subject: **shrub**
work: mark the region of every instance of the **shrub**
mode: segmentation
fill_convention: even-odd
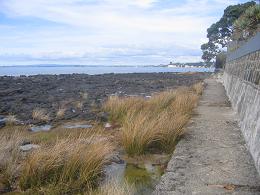
[[[226,63],[227,53],[224,51],[223,51],[217,55],[216,58],[215,67],[218,68],[224,68]]]

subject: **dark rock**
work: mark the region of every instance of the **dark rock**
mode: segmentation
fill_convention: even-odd
[[[108,74],[98,75],[76,74],[64,75],[43,75],[14,77],[10,76],[6,77],[0,77],[0,114],[6,114],[11,113],[17,116],[21,120],[28,124],[28,120],[32,120],[32,113],[33,109],[38,107],[47,110],[51,118],[55,118],[57,112],[60,107],[65,105],[67,110],[62,120],[69,120],[74,118],[88,120],[97,119],[106,122],[108,117],[105,113],[100,116],[92,110],[91,104],[95,102],[95,107],[100,108],[101,104],[105,101],[110,94],[117,94],[121,96],[125,96],[125,94],[142,95],[143,97],[151,95],[152,93],[161,91],[169,88],[174,88],[181,85],[189,85],[202,80],[209,76],[209,73],[195,73],[191,75],[187,74],[161,73],[135,73],[131,74]],[[75,102],[83,100],[83,108],[80,110],[75,107]],[[80,94],[85,91],[88,95],[88,99],[83,99]],[[37,123],[37,121],[32,123]]]
[[[26,145],[31,144],[31,142],[26,140],[22,142],[21,145],[22,146]]]
[[[99,117],[101,122],[107,122],[109,117],[109,114],[105,112],[101,112],[103,113],[99,113]]]
[[[0,120],[0,128],[4,127],[6,124],[4,120]]]

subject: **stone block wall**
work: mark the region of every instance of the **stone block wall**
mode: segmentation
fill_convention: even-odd
[[[228,57],[224,73],[224,85],[228,96],[231,102],[233,108],[235,109],[239,116],[241,129],[246,141],[249,150],[255,162],[256,168],[260,174],[260,41],[257,47],[255,45],[255,40],[260,40],[260,34],[259,32],[258,34],[247,42],[245,46],[242,45],[241,47],[237,49],[238,51],[228,52],[228,55],[233,57]],[[254,44],[254,50],[249,50],[251,42]]]

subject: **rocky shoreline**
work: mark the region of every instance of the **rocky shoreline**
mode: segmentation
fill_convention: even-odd
[[[188,86],[205,79],[211,73],[130,73],[128,74],[109,74],[97,75],[77,74],[55,75],[50,75],[22,76],[18,77],[6,76],[0,77],[0,115],[14,115],[21,121],[25,123],[32,123],[36,124],[40,121],[33,120],[32,113],[34,109],[44,109],[48,114],[50,123],[59,120],[83,119],[86,120],[99,120],[103,118],[104,113],[98,111],[101,104],[111,95],[126,96],[134,96],[138,95],[145,96],[149,96],[153,93],[182,86]],[[63,110],[64,112],[62,117],[57,117],[58,110]]]

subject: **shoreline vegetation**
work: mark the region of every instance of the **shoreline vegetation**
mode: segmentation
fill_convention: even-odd
[[[186,86],[154,93],[150,96],[121,97],[117,95],[110,96],[102,105],[100,109],[108,114],[108,121],[109,127],[104,126],[104,122],[96,121],[91,128],[84,128],[66,129],[62,126],[57,126],[53,129],[49,131],[29,132],[27,124],[21,125],[17,125],[14,121],[15,116],[10,117],[10,122],[4,127],[0,129],[0,188],[1,192],[12,192],[18,194],[88,194],[92,195],[125,194],[133,194],[137,191],[135,184],[126,179],[120,182],[116,181],[105,182],[106,173],[104,172],[104,168],[114,162],[115,157],[125,161],[135,161],[136,164],[148,158],[161,154],[166,156],[172,154],[174,148],[178,141],[185,132],[185,126],[192,114],[193,110],[197,105],[200,96],[203,90],[203,83],[199,82],[190,86]],[[35,119],[44,121],[49,120],[46,110],[37,109],[32,111]],[[61,117],[64,113],[61,107],[56,117]],[[30,149],[26,150],[21,148],[30,145]],[[87,94],[82,94],[81,98],[87,98]]]
[[[129,73],[127,74],[115,74],[93,75],[80,74],[62,75],[42,75],[23,77],[0,77],[0,116],[14,115],[25,124],[32,124],[36,125],[48,123],[58,123],[62,121],[73,120],[94,120],[105,117],[99,109],[107,98],[112,95],[116,95],[121,97],[144,96],[150,96],[154,93],[176,88],[180,86],[188,86],[201,81],[207,77],[212,73]]]

